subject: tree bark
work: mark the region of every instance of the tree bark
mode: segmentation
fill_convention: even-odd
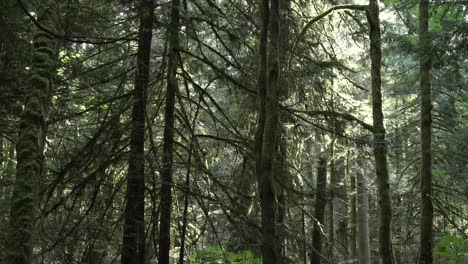
[[[279,195],[278,194],[277,201],[277,220],[278,230],[277,234],[278,240],[278,247],[277,251],[279,254],[279,258],[282,259],[286,257],[286,220],[287,210],[286,199],[285,195],[286,195],[284,190],[283,189]],[[285,174],[280,175],[285,177]]]
[[[130,152],[127,179],[126,202],[124,212],[124,216],[123,239],[121,261],[122,264],[139,263],[144,263],[145,235],[144,210],[145,203],[144,202],[145,180],[144,173],[144,151],[145,129],[146,93],[148,85],[152,32],[154,4],[153,0],[141,0],[140,5],[140,21],[138,41],[137,65],[133,95],[133,105],[131,125],[130,146]]]
[[[330,171],[329,194],[327,198],[329,216],[328,217],[328,238],[329,242],[327,256],[330,260],[335,260],[335,222],[335,209],[334,205],[335,193],[336,177],[335,172],[336,174],[335,161],[333,155],[330,159]],[[334,143],[332,143],[332,148],[334,148]]]
[[[312,245],[311,264],[320,264],[322,255],[322,243],[323,225],[325,218],[326,196],[327,174],[327,159],[325,156],[321,156],[318,161],[317,174],[316,186],[315,207],[315,219],[313,227],[312,236]]]
[[[302,239],[302,253],[301,251],[302,257],[302,263],[305,264],[307,263],[307,240],[306,236],[305,217],[305,213],[303,208],[301,211],[301,215]],[[304,191],[304,188],[303,189]]]
[[[184,206],[182,220],[182,226],[180,247],[179,256],[179,264],[183,264],[185,260],[184,258],[185,254],[185,245],[186,233],[188,221],[189,191],[190,193],[190,180],[192,164],[192,160],[195,137],[196,123],[199,111],[200,110],[199,105],[197,105],[192,122],[190,129],[190,141],[188,157],[187,162],[187,168],[185,182],[184,202]],[[202,99],[200,95],[199,104]]]
[[[289,177],[289,172],[287,164],[287,150],[288,146],[287,137],[287,131],[284,125],[288,117],[285,112],[281,112],[279,119],[279,133],[277,143],[276,156],[277,180],[280,180],[279,188],[280,188],[277,200],[278,213],[277,220],[278,230],[277,234],[278,240],[278,245],[279,261],[286,261],[286,244],[287,234],[286,230],[287,220],[287,210],[286,197],[287,193],[284,187],[289,185],[291,177]],[[281,26],[279,30],[279,68],[281,73],[279,77],[279,87],[281,87],[279,94],[279,101],[285,100],[288,96],[288,82],[286,74],[287,70],[286,66],[289,46],[289,17],[291,0],[279,0],[279,7]]]
[[[2,134],[0,130],[0,169],[2,169],[3,165],[4,157],[3,152],[4,154],[4,139]]]
[[[261,164],[263,139],[263,135],[265,124],[265,114],[266,116],[265,108],[267,81],[267,46],[268,38],[269,16],[269,0],[262,0],[261,11],[261,24],[262,24],[259,43],[259,67],[257,80],[258,106],[257,121],[257,125],[255,135],[255,166],[257,178],[259,185],[261,185]]]
[[[278,102],[279,88],[279,76],[280,72],[279,63],[279,0],[271,0],[270,12],[269,31],[268,63],[267,78],[267,88],[265,94],[265,124],[263,130],[261,160],[260,190],[262,219],[262,249],[263,263],[268,264],[276,263],[278,255],[276,251],[277,239],[275,229],[275,194],[273,188],[275,171],[274,173],[273,165],[277,143],[278,128],[279,120],[279,106]]]
[[[3,192],[0,196],[0,200],[4,201],[6,203],[4,204],[9,204],[10,200],[10,196],[12,185],[13,176],[16,174],[15,161],[15,143],[10,141],[9,145],[8,158],[6,164],[6,166],[2,180],[0,183],[4,186]]]
[[[262,0],[261,11],[262,24],[259,47],[259,53],[260,61],[259,65],[258,86],[259,109],[258,114],[257,127],[255,137],[255,159],[257,179],[259,186],[261,213],[262,231],[262,255],[263,263],[276,263],[277,259],[277,248],[275,228],[275,200],[276,200],[273,188],[274,174],[273,161],[275,157],[277,142],[277,135],[279,119],[278,111],[279,75],[280,70],[279,65],[279,0],[271,0],[271,11],[268,0]],[[267,48],[268,39],[270,41],[268,49]]]
[[[350,231],[350,244],[351,262],[354,263],[354,262],[357,258],[357,243],[356,245],[357,239],[357,201],[356,196],[357,198],[356,181],[356,176],[352,173],[348,175],[350,175],[350,188],[351,196],[350,203],[351,209],[350,216],[351,220]]]
[[[391,200],[388,169],[387,162],[387,152],[385,136],[384,120],[382,108],[381,73],[381,39],[379,13],[378,0],[370,0],[367,15],[369,25],[371,65],[372,93],[372,105],[374,144],[374,152],[376,173],[377,177],[376,179],[379,196],[379,229],[378,233],[379,241],[379,248],[380,262],[383,264],[394,264],[392,249],[391,234],[391,221],[392,217],[391,204]]]
[[[422,202],[421,209],[420,240],[420,253],[419,264],[427,264],[433,262],[432,249],[433,246],[432,237],[433,207],[432,198],[432,117],[431,111],[432,107],[432,101],[430,75],[431,65],[430,41],[428,31],[428,22],[429,18],[428,5],[428,0],[420,0],[419,7],[419,40],[420,44],[419,65],[420,92],[421,100],[421,167],[420,172],[421,198]]]
[[[165,109],[165,121],[163,137],[163,154],[161,175],[162,179],[160,209],[160,225],[159,254],[158,263],[163,264],[169,264],[170,260],[169,254],[170,248],[170,231],[172,204],[172,189],[173,181],[172,177],[173,171],[173,149],[174,127],[175,95],[178,85],[176,77],[179,57],[178,51],[179,45],[179,39],[178,32],[180,25],[179,16],[180,0],[173,0],[171,10],[171,21],[168,29],[169,45],[169,56],[167,78],[166,100]]]
[[[51,79],[54,69],[55,54],[53,37],[46,33],[39,31],[34,34],[33,45],[33,58],[28,87],[25,91],[24,109],[21,115],[19,133],[16,146],[17,160],[15,181],[13,187],[13,193],[10,204],[10,215],[5,242],[3,263],[12,264],[28,264],[32,262],[34,228],[39,197],[38,190],[43,172],[44,162],[43,154],[45,141],[46,127],[46,119],[50,103],[51,91]],[[37,20],[44,24],[48,24],[50,15],[46,6],[41,12]]]
[[[358,167],[357,172],[358,183],[357,194],[358,198],[357,219],[358,226],[359,256],[359,264],[370,264],[371,260],[370,253],[370,248],[369,225],[369,211],[368,194],[367,181],[362,169]]]
[[[339,262],[344,262],[348,257],[348,224],[346,215],[348,210],[347,205],[347,197],[345,177],[346,174],[345,169],[345,161],[344,157],[340,157],[335,161],[334,166],[334,171],[332,177],[334,180],[334,198],[332,201],[334,205],[334,238],[335,236],[334,246],[336,250],[337,256]]]

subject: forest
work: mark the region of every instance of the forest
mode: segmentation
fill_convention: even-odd
[[[213,264],[218,263],[237,264],[459,264],[468,263],[468,1],[460,0],[48,0],[0,0],[0,264],[152,264]]]

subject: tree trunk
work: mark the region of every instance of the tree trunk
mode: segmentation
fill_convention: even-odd
[[[277,239],[275,229],[275,194],[273,188],[275,177],[273,166],[277,142],[279,118],[279,105],[278,101],[279,89],[279,76],[280,72],[279,63],[279,22],[280,18],[279,9],[279,0],[271,0],[269,28],[269,35],[267,83],[265,106],[265,124],[263,134],[263,138],[261,158],[261,191],[260,195],[261,199],[262,223],[262,235],[263,239],[262,248],[263,263],[268,264],[276,263],[278,255],[276,251]]]
[[[259,187],[258,190],[260,194],[262,181],[261,177],[262,171],[261,165],[262,157],[263,135],[265,126],[265,121],[266,113],[265,109],[266,105],[267,73],[267,46],[268,38],[269,16],[269,0],[262,0],[261,11],[261,30],[259,42],[259,66],[257,80],[257,92],[258,96],[257,99],[258,103],[257,124],[254,138],[255,144],[255,170]]]
[[[11,197],[10,198],[12,183],[12,179],[16,172],[15,171],[15,145],[14,143],[10,141],[9,144],[8,149],[8,157],[6,162],[6,166],[2,176],[3,176],[0,182],[1,186],[3,186],[3,188],[0,193],[0,200],[4,202],[4,203],[8,205]]]
[[[145,203],[144,202],[145,180],[144,173],[144,148],[145,126],[146,91],[148,86],[152,31],[154,4],[153,0],[141,0],[140,7],[140,22],[138,42],[137,65],[133,95],[133,105],[131,125],[130,146],[130,152],[127,179],[126,202],[124,212],[124,216],[123,239],[121,261],[122,264],[139,263],[144,263],[145,235],[144,210]]]
[[[348,175],[350,175],[350,188],[351,196],[350,203],[351,209],[350,216],[351,220],[350,231],[350,241],[351,263],[355,263],[354,262],[357,258],[357,243],[356,245],[357,239],[357,210],[356,206],[357,206],[356,180],[356,176],[352,173]]]
[[[337,262],[336,256],[335,237],[335,203],[334,205],[336,180],[335,173],[335,161],[333,155],[334,146],[335,144],[333,139],[332,148],[332,155],[330,159],[330,181],[328,187],[327,203],[328,207],[328,219],[326,219],[327,224],[326,227],[327,227],[328,241],[326,250],[324,254],[323,253],[324,257],[332,262]]]
[[[277,259],[277,248],[275,228],[275,202],[276,198],[273,190],[274,172],[273,163],[276,151],[279,117],[278,113],[279,75],[280,71],[279,64],[279,0],[271,0],[271,10],[269,10],[269,1],[263,0],[261,8],[262,26],[259,47],[259,53],[260,61],[259,65],[258,86],[259,109],[255,139],[256,172],[259,185],[262,229],[262,249],[263,263],[276,263]],[[268,39],[270,40],[268,51],[267,46]],[[268,28],[270,37],[268,38]]]
[[[328,239],[329,243],[328,244],[326,257],[334,262],[336,256],[335,255],[335,213],[334,203],[335,195],[336,176],[335,161],[332,154],[330,161],[330,177],[328,197],[327,196],[328,210]],[[334,143],[332,143],[332,148],[334,148]]]
[[[113,115],[111,110],[110,115],[110,120],[104,122],[109,122],[108,130],[110,131],[108,140],[104,143],[102,150],[98,153],[102,154],[96,160],[96,165],[97,169],[88,180],[88,184],[92,187],[89,193],[83,193],[89,196],[91,207],[87,216],[89,220],[86,226],[85,224],[88,238],[86,244],[87,248],[82,262],[88,264],[101,264],[108,252],[108,248],[109,238],[107,234],[108,229],[104,223],[110,219],[111,210],[106,209],[113,197],[113,179],[116,173],[111,161],[116,150],[119,145],[122,135],[122,130],[120,122],[120,113]]]
[[[265,114],[266,116],[265,108],[267,81],[266,75],[267,69],[267,46],[268,38],[269,16],[269,0],[262,0],[261,13],[261,30],[259,44],[259,67],[257,81],[258,106],[257,121],[257,125],[255,135],[255,165],[258,183],[261,184],[261,163],[263,139],[263,135],[265,124]]]
[[[286,244],[287,234],[286,229],[287,213],[286,194],[285,186],[290,186],[291,178],[289,174],[287,163],[287,150],[288,146],[286,130],[284,123],[286,123],[288,117],[286,112],[280,112],[279,131],[276,153],[277,157],[276,161],[277,165],[277,178],[280,182],[279,186],[280,190],[277,198],[278,204],[278,213],[277,220],[278,230],[277,234],[278,238],[278,250],[280,261],[286,261]],[[279,63],[280,72],[279,81],[279,87],[281,87],[279,94],[280,101],[288,97],[288,82],[286,74],[287,66],[286,68],[289,45],[289,17],[291,0],[279,0],[279,7],[281,26],[279,30]]]
[[[50,104],[51,88],[51,79],[54,68],[55,51],[53,45],[53,37],[39,30],[34,36],[32,65],[27,89],[25,89],[25,97],[24,108],[21,116],[19,132],[16,147],[17,158],[16,177],[13,187],[13,193],[10,204],[10,215],[5,242],[4,255],[4,263],[11,264],[29,264],[32,260],[34,227],[38,205],[38,189],[43,171],[44,161],[43,153],[44,149],[46,129],[46,118]],[[48,25],[50,15],[45,7],[37,19],[41,23]]]
[[[0,169],[2,169],[3,165],[4,158],[3,160],[4,154],[3,156],[4,150],[4,141],[3,136],[0,130]]]
[[[321,156],[318,161],[317,174],[316,186],[315,209],[315,219],[313,227],[312,236],[312,245],[311,264],[320,264],[322,255],[322,241],[323,225],[325,218],[326,195],[327,175],[327,159],[325,156]]]
[[[347,254],[347,237],[346,230],[347,226],[346,219],[342,216],[346,216],[346,205],[343,203],[346,196],[346,191],[344,181],[344,165],[343,158],[339,157],[330,162],[330,170],[329,201],[329,236],[330,243],[329,252],[329,257],[331,260],[344,261]]]
[[[275,239],[276,241],[275,226],[275,210],[274,206],[275,202],[275,198],[272,187],[271,183],[264,181],[262,185],[261,194],[261,211],[262,215],[261,219],[262,225],[262,255],[264,264],[272,263],[276,263],[277,254],[276,250],[276,246]]]
[[[286,218],[287,208],[285,195],[285,191],[283,189],[282,192],[278,195],[277,202],[278,211],[277,215],[278,235],[278,247],[277,251],[279,254],[279,258],[282,259],[286,257]]]
[[[186,229],[187,231],[188,217],[189,196],[190,188],[190,180],[192,164],[192,160],[193,150],[195,142],[195,131],[196,123],[198,115],[200,109],[198,105],[197,105],[192,122],[190,130],[190,141],[188,157],[187,162],[187,169],[184,189],[185,187],[184,198],[184,206],[182,220],[182,225],[181,238],[179,256],[179,264],[184,264],[185,249]],[[201,96],[199,102],[201,102]]]
[[[430,76],[431,62],[430,41],[428,31],[428,22],[429,18],[428,7],[428,0],[421,0],[419,6],[419,32],[420,52],[419,71],[420,85],[421,107],[421,173],[420,178],[422,203],[421,208],[420,241],[420,253],[419,264],[427,264],[433,262],[432,249],[432,229],[433,215],[432,192],[432,119],[431,111],[432,105]]]
[[[358,225],[359,257],[359,264],[370,264],[371,260],[370,253],[370,248],[369,225],[369,211],[368,194],[367,181],[362,169],[358,167],[357,172],[358,184],[357,193],[358,197],[357,220]]]
[[[159,254],[158,263],[163,264],[169,264],[170,259],[169,255],[170,247],[170,231],[172,204],[172,189],[173,181],[172,177],[173,171],[173,149],[174,127],[175,97],[176,90],[178,89],[176,76],[177,72],[179,39],[178,35],[179,25],[179,16],[180,0],[173,0],[171,10],[171,21],[168,29],[169,45],[169,54],[167,78],[166,100],[165,109],[165,121],[163,139],[163,154],[161,175],[162,179],[160,209],[160,225]]]
[[[348,210],[347,203],[347,194],[345,176],[346,175],[345,168],[345,161],[343,157],[340,157],[335,163],[335,172],[336,180],[335,178],[336,186],[335,184],[334,208],[335,214],[334,218],[335,224],[335,247],[337,252],[338,262],[345,262],[348,257],[348,224],[346,215]]]
[[[87,251],[85,256],[83,262],[87,264],[100,264],[104,256],[105,250],[102,250],[103,240],[105,230],[100,221],[100,213],[102,209],[103,209],[101,205],[102,201],[102,195],[100,191],[102,182],[102,178],[106,177],[106,167],[99,163],[100,168],[89,178],[89,183],[92,187],[90,195],[92,200],[92,206],[88,215],[89,221],[87,225],[86,231],[88,239],[87,240]]]
[[[379,241],[379,248],[380,262],[383,264],[394,264],[392,249],[391,234],[391,221],[392,217],[391,204],[391,200],[387,162],[387,151],[386,147],[384,121],[382,106],[381,77],[381,40],[379,14],[378,0],[370,0],[367,14],[370,30],[371,77],[372,81],[372,109],[374,133],[374,147],[375,167],[377,176],[376,180],[379,196],[379,229],[378,233]]]
[[[277,208],[276,225],[278,226],[277,235],[277,251],[279,255],[280,263],[286,256],[286,219],[287,215],[286,192],[284,186],[290,186],[289,180],[290,178],[288,172],[286,161],[287,151],[286,130],[284,126],[280,124],[280,135],[278,135],[278,139],[276,153],[275,162],[273,168],[275,172],[275,180],[279,182],[277,185],[279,190],[277,196]]]
[[[302,253],[301,251],[302,257],[302,263],[305,264],[307,263],[307,240],[306,236],[305,217],[305,213],[303,208],[301,211],[301,215],[302,239]],[[304,191],[304,188],[303,189]]]

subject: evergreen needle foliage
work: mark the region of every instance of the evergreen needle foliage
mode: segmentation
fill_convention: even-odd
[[[466,1],[366,0],[303,1],[279,0],[120,0],[1,0],[0,5],[0,264],[56,263],[121,264],[228,263],[298,264],[342,263],[435,264],[468,263],[468,12]]]

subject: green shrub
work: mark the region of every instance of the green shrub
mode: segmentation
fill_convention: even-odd
[[[437,263],[451,264],[455,264],[468,263],[468,240],[463,239],[452,235],[448,235],[441,238],[439,242],[436,246],[433,251],[435,256],[435,259]]]
[[[189,256],[189,260],[195,263],[204,264],[261,264],[261,258],[256,256],[250,251],[243,251],[236,253],[232,252],[224,251],[219,247],[208,247],[196,253]]]

